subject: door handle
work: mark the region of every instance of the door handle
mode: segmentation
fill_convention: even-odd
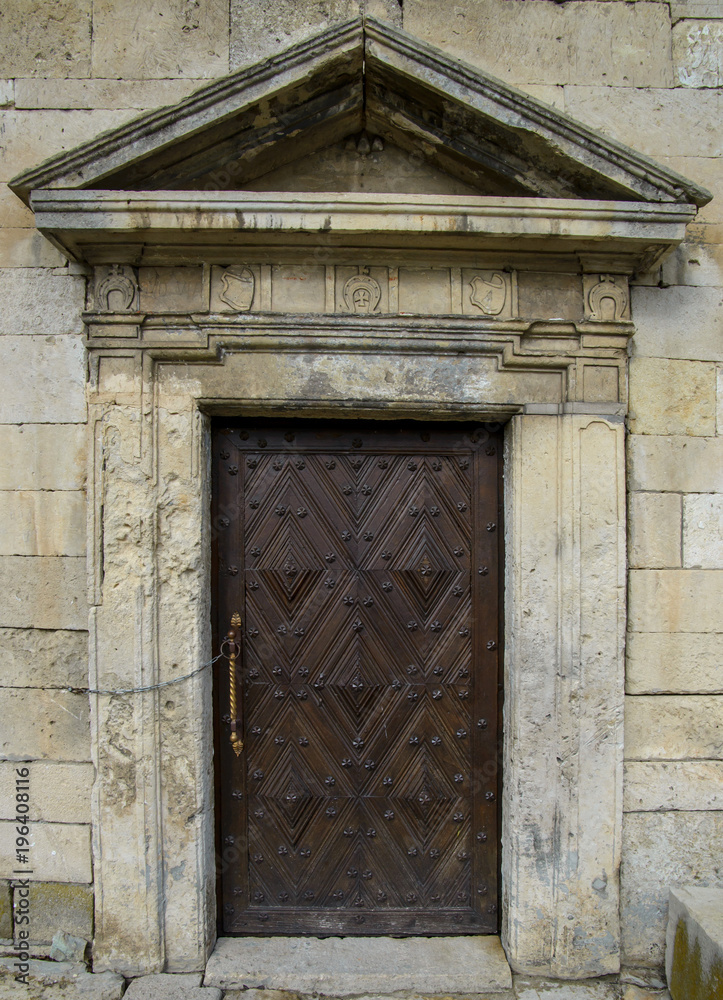
[[[238,717],[237,698],[236,665],[237,658],[240,653],[240,635],[241,619],[239,613],[234,613],[231,620],[231,627],[221,645],[221,652],[229,660],[229,689],[230,741],[234,752],[238,758],[243,750],[243,741],[239,733],[240,723]]]

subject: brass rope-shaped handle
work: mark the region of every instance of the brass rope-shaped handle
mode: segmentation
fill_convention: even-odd
[[[239,613],[234,613],[231,620],[231,627],[222,646],[228,644],[229,676],[229,701],[230,723],[230,742],[237,757],[241,755],[243,748],[243,742],[238,732],[239,722],[237,715],[236,663],[240,647],[237,638],[237,630],[241,625],[241,619]]]

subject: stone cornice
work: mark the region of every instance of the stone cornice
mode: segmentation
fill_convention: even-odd
[[[215,193],[106,191],[41,190],[32,197],[38,228],[66,253],[78,261],[134,263],[229,261],[243,258],[249,247],[265,245],[319,248],[348,244],[358,248],[405,248],[413,236],[415,248],[454,250],[559,253],[596,256],[592,270],[601,269],[607,260],[623,257],[612,269],[622,273],[649,268],[672,247],[680,243],[695,212],[693,205],[530,198],[497,198],[425,195],[323,194]]]

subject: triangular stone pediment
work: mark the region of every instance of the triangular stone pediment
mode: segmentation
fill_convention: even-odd
[[[241,190],[260,192],[332,192],[402,194],[475,195],[496,193],[499,185],[494,178],[479,178],[479,186],[474,186],[432,165],[420,153],[407,151],[377,135],[363,131],[268,172],[246,182]],[[214,171],[198,180],[197,188],[204,191],[209,183],[215,181],[221,190],[232,190],[234,170],[222,176]]]
[[[712,196],[705,189],[536,100],[386,23],[367,17],[336,26],[263,62],[209,85],[174,106],[153,111],[17,176],[10,185],[26,202],[37,189],[128,191],[382,191],[411,193],[706,204]],[[333,189],[335,167],[339,186]]]

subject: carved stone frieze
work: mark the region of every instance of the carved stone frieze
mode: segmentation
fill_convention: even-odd
[[[241,313],[371,315],[458,315],[507,321],[518,318],[517,272],[508,268],[486,269],[432,265],[347,264],[281,263],[246,262],[225,266],[144,267],[140,269],[140,308],[147,313]],[[568,316],[560,303],[554,310],[555,317],[575,319],[581,314],[581,306]],[[107,312],[105,302],[97,305],[98,312]]]

